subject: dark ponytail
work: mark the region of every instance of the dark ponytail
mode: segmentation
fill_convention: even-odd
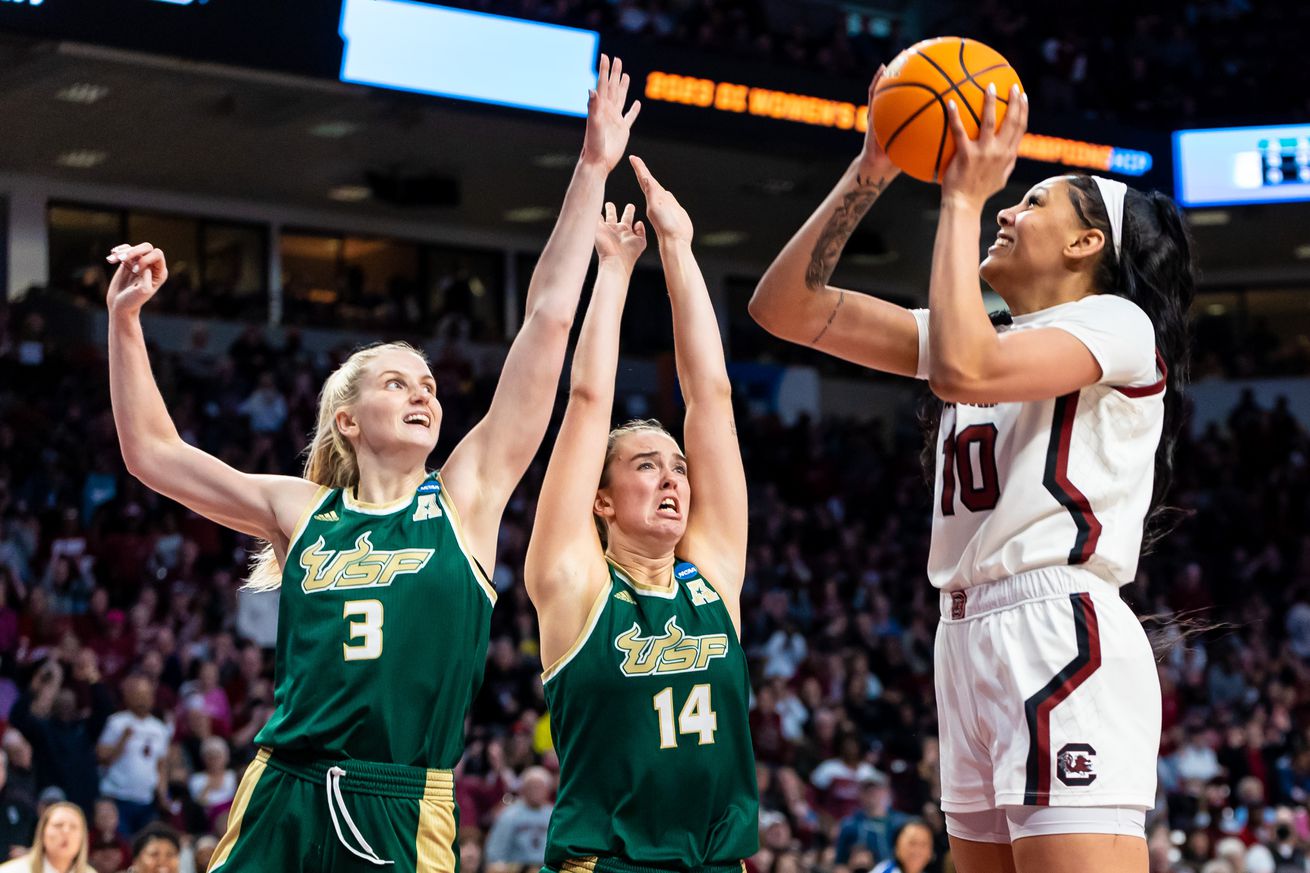
[[[1173,514],[1162,505],[1173,478],[1173,455],[1183,422],[1183,406],[1190,368],[1190,324],[1188,314],[1195,296],[1196,276],[1191,239],[1178,208],[1171,198],[1156,191],[1144,192],[1130,188],[1126,191],[1120,256],[1115,256],[1107,210],[1097,185],[1089,175],[1075,175],[1069,179],[1071,204],[1084,226],[1101,230],[1108,241],[1095,269],[1093,284],[1097,291],[1124,297],[1139,306],[1153,323],[1158,350],[1167,368],[1166,392],[1164,396],[1164,426],[1156,457],[1154,487],[1144,540],[1146,550],[1175,525],[1166,519]]]

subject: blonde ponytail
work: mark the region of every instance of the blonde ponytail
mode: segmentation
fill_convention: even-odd
[[[390,351],[405,351],[415,354],[427,363],[426,356],[418,349],[405,342],[390,342],[371,345],[356,351],[326,379],[319,396],[317,422],[307,447],[303,478],[331,489],[345,489],[358,483],[358,467],[353,447],[337,429],[335,419],[337,412],[357,399],[362,376],[368,363],[383,353]],[[282,571],[271,543],[265,543],[252,559],[248,578],[243,588],[252,591],[276,590],[281,584]]]

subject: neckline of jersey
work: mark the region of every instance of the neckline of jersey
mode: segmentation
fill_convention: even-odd
[[[672,599],[676,597],[678,590],[678,581],[674,575],[674,569],[678,562],[675,555],[675,560],[669,571],[669,587],[660,587],[647,585],[637,582],[630,572],[607,555],[606,560],[617,573],[620,579],[637,593],[646,596],[652,596],[667,599]]]
[[[342,489],[343,504],[347,510],[372,515],[389,515],[408,507],[413,501],[417,488],[426,482],[434,479],[435,473],[427,473],[414,487],[409,495],[386,504],[377,504],[359,500],[352,495],[357,486],[348,486]]]

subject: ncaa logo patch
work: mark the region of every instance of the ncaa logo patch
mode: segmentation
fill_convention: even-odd
[[[434,479],[423,483],[416,489],[416,494],[431,494],[439,493],[441,488],[440,483]]]
[[[1063,746],[1057,754],[1057,776],[1061,782],[1070,787],[1080,787],[1090,785],[1096,780],[1095,763],[1096,750],[1090,745],[1085,743],[1070,743]]]
[[[675,566],[674,575],[678,580],[684,580],[689,578],[697,573],[697,569],[694,564],[687,562],[680,562]]]

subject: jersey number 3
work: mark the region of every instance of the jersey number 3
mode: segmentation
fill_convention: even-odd
[[[941,512],[943,516],[954,516],[957,481],[960,502],[971,512],[982,512],[994,509],[1000,497],[999,479],[995,455],[995,445],[998,431],[994,423],[970,425],[957,435],[952,431],[946,435],[943,441]]]
[[[345,602],[343,606],[343,618],[348,620],[349,639],[353,641],[359,639],[359,643],[343,643],[343,656],[345,661],[353,661],[377,659],[381,655],[383,648],[383,625],[384,611],[382,601],[370,599]]]

